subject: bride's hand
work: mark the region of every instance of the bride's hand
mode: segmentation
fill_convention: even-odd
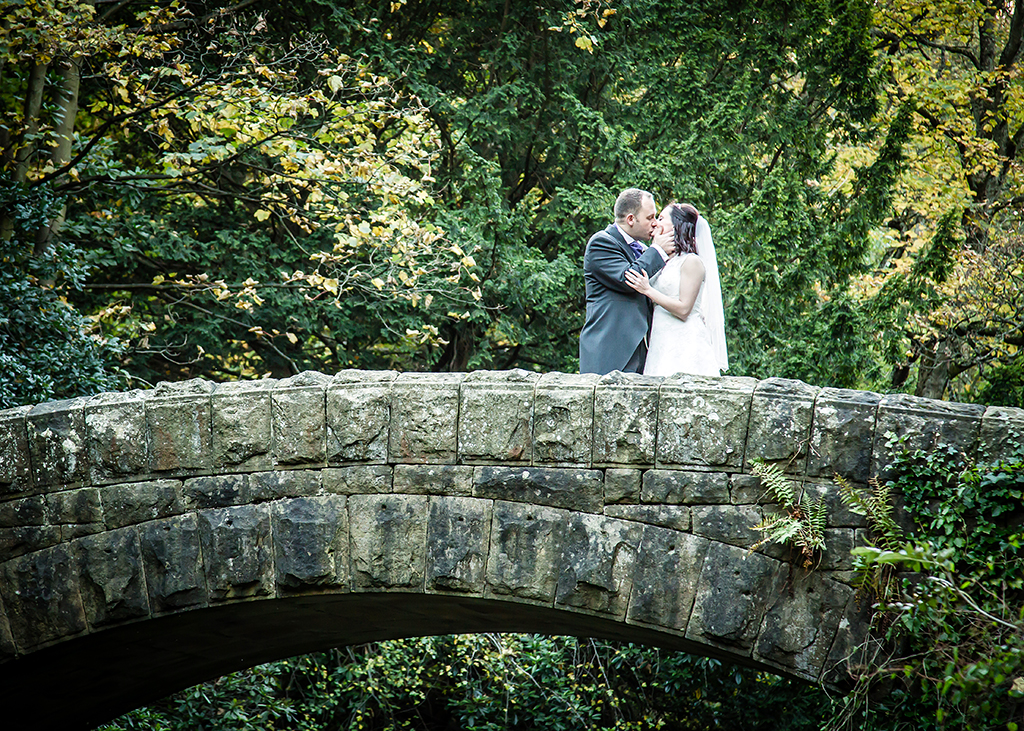
[[[648,276],[645,270],[641,270],[638,272],[634,270],[628,270],[625,275],[625,280],[628,285],[635,290],[645,295],[649,292],[651,288]]]

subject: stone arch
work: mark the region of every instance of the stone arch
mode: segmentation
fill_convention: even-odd
[[[265,660],[343,644],[411,635],[474,631],[522,631],[602,636],[710,655],[818,683],[843,684],[843,661],[865,636],[865,611],[850,585],[849,550],[863,533],[862,519],[843,508],[829,479],[835,470],[860,483],[884,470],[888,433],[905,435],[912,446],[942,441],[995,454],[1009,449],[1024,425],[1021,411],[814,387],[777,379],[565,375],[528,373],[414,374],[349,371],[331,377],[309,372],[281,382],[163,384],[152,391],[109,394],[0,412],[0,696],[12,712],[31,703],[38,718],[38,688],[56,683],[62,703],[47,705],[40,725],[67,728],[101,721],[179,687]],[[752,553],[753,526],[767,509],[749,469],[752,459],[776,460],[802,488],[822,493],[830,505],[825,560],[812,574],[793,567],[778,548]]]

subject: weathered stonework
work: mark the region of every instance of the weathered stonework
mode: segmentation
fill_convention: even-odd
[[[544,374],[537,383],[534,407],[534,423],[533,446],[535,463],[553,466],[590,466],[593,458],[595,389],[601,377],[596,374],[570,375],[556,372]]]
[[[72,485],[85,479],[87,475],[87,453],[84,408],[87,399],[72,399],[41,404],[32,408],[26,416],[28,444],[33,473],[37,487],[57,485]]]
[[[291,378],[279,382],[271,393],[271,405],[274,463],[280,465],[323,465],[326,461],[327,438],[326,421],[326,390],[331,378],[318,372],[307,371]]]
[[[492,501],[460,497],[432,497],[429,501],[429,512],[427,530],[427,554],[426,587],[428,591],[474,592],[481,593],[485,585],[485,574],[491,518]]]
[[[391,391],[391,420],[389,436],[389,461],[411,463],[452,463],[456,462],[458,426],[459,387],[465,375],[460,374],[404,373],[394,381]]]
[[[32,487],[31,465],[26,417],[33,407],[25,406],[0,412],[0,498],[23,493]]]
[[[327,389],[326,398],[327,437],[328,463],[333,465],[356,462],[386,462],[388,454],[389,428],[391,417],[391,384],[399,374],[394,371],[367,371],[347,370],[335,375]]]
[[[871,612],[855,595],[851,548],[865,543],[865,520],[842,503],[833,471],[859,484],[885,471],[889,432],[920,449],[941,441],[979,459],[1015,456],[1024,433],[1024,410],[956,404],[810,386],[794,381],[676,376],[537,374],[520,371],[456,374],[345,371],[333,377],[310,372],[289,379],[215,385],[198,381],[0,411],[0,702],[11,709],[50,685],[61,688],[63,729],[111,692],[126,703],[169,668],[212,667],[271,645],[275,656],[399,636],[470,631],[579,632],[707,653],[842,689],[847,658],[870,661],[863,647]],[[751,553],[763,515],[779,510],[749,467],[755,458],[783,464],[804,500],[823,498],[827,508],[826,547],[809,575],[789,547],[768,544]],[[110,655],[95,667],[74,664],[79,647]]]
[[[595,391],[593,462],[595,466],[649,466],[654,464],[656,440],[656,417],[658,409],[660,379],[614,372],[598,381]]]
[[[840,389],[825,388],[820,391],[817,398],[808,456],[808,475],[830,478],[837,473],[854,482],[867,483],[871,462],[872,438],[875,427],[877,411],[881,396],[873,393]]]
[[[199,379],[174,384],[160,383],[155,390],[142,393],[145,403],[150,452],[150,472],[162,472],[174,475],[194,474],[213,468],[212,447],[212,417],[210,395],[214,387],[212,383]]]
[[[391,590],[410,590],[423,589],[425,561],[424,551],[427,521],[427,498],[422,496],[370,495],[353,495],[348,500],[351,542],[352,579],[354,590],[386,589]]]
[[[657,427],[658,431],[658,466],[693,466],[740,467],[743,462],[753,391],[758,382],[754,379],[733,377],[715,378],[696,376],[674,376],[666,379],[662,385]]]
[[[271,454],[271,417],[272,411],[271,392],[277,385],[277,381],[272,379],[262,379],[254,381],[229,382],[217,385],[211,397],[212,422],[213,426],[212,445],[214,465],[221,468],[233,468],[241,471],[270,469],[273,465]]]
[[[754,459],[780,463],[786,472],[804,474],[815,399],[820,390],[798,381],[776,378],[771,378],[758,383],[753,393],[745,455],[747,466]]]
[[[458,435],[459,462],[472,464],[489,463],[515,464],[520,463],[530,464],[532,460],[534,387],[539,374],[518,370],[505,372],[493,372],[481,371],[468,374],[461,384]]]
[[[975,448],[985,410],[985,406],[922,399],[900,394],[883,396],[880,401],[874,439],[873,458],[871,475],[888,476],[886,465],[893,452],[887,445],[890,435],[904,440],[904,449],[929,449],[940,443],[957,446],[969,452]]]
[[[124,478],[146,473],[149,459],[145,412],[145,402],[137,391],[123,394],[99,394],[85,404],[85,423],[87,431],[92,484],[101,484],[120,481]]]
[[[345,496],[327,496],[323,497],[308,497],[284,500],[274,504],[272,510],[272,525],[275,553],[275,577],[278,588],[285,593],[321,590],[347,591],[349,587],[349,536],[346,500]]]
[[[596,470],[557,468],[478,467],[474,476],[474,497],[506,500],[600,513],[603,503],[603,487],[602,474]]]

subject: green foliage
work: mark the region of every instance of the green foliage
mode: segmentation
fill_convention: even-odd
[[[649,729],[742,729],[791,731],[819,729],[827,703],[822,693],[801,683],[699,657],[630,645],[562,637],[487,634],[398,640],[307,655],[269,664],[190,689],[156,705],[128,714],[103,729],[154,729],[173,731],[212,728],[237,731],[273,728],[307,731],[334,729],[395,731],[399,729],[497,731],[507,729],[642,731]]]
[[[32,245],[25,240],[47,221],[48,214],[60,203],[45,189],[30,191],[6,179],[0,179],[0,216],[11,222],[10,237],[0,237],[0,402],[0,408],[85,395],[107,390],[117,390],[125,381],[117,365],[124,348],[118,340],[101,337],[94,324],[67,301],[68,296],[80,287],[90,270],[82,262],[82,252],[69,244],[61,243],[42,257],[32,257]]]
[[[1024,462],[1020,458],[991,464],[973,463],[955,450],[941,445],[933,449],[898,453],[893,462],[894,478],[887,484],[902,495],[907,512],[917,524],[917,538],[900,546],[869,546],[854,550],[860,562],[872,571],[897,566],[906,570],[897,596],[884,597],[879,610],[887,619],[879,624],[879,652],[863,669],[857,689],[850,695],[835,727],[859,718],[864,729],[1007,729],[1024,723],[1024,542],[1020,527],[1024,511]]]
[[[798,550],[804,568],[812,568],[825,546],[825,534],[827,509],[822,497],[804,502],[803,495],[797,496],[792,482],[785,477],[781,467],[777,464],[755,461],[752,466],[753,473],[759,477],[766,491],[778,502],[784,513],[766,514],[763,520],[751,529],[762,532],[763,538],[749,549],[753,551],[770,542],[774,542],[792,546]]]
[[[841,500],[853,512],[866,518],[871,535],[868,545],[883,551],[898,551],[903,547],[905,540],[903,530],[894,518],[895,508],[892,495],[892,484],[871,479],[868,490],[860,489],[837,473],[833,480],[839,487]],[[858,577],[857,582],[859,590],[868,590],[883,606],[893,601],[900,588],[894,564],[865,560],[855,552],[854,565]]]

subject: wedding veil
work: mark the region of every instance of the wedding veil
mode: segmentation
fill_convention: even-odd
[[[698,255],[704,264],[706,269],[702,307],[702,311],[711,336],[713,354],[720,371],[727,371],[729,366],[724,326],[724,310],[718,265],[715,250],[709,225],[703,216],[698,217],[695,235]]]

